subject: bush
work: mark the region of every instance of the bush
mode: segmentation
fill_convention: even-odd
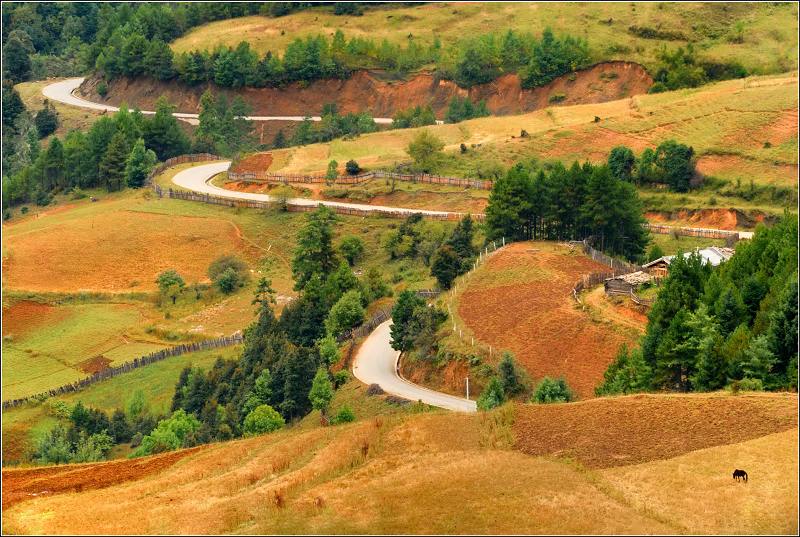
[[[436,166],[442,155],[442,151],[445,145],[443,141],[428,130],[422,130],[417,134],[409,145],[406,150],[409,155],[414,161],[415,168],[422,172],[431,172]]]
[[[275,431],[283,427],[285,422],[282,416],[270,406],[265,404],[257,407],[247,415],[244,421],[243,428],[245,436],[253,436]]]
[[[763,391],[764,389],[763,383],[761,379],[743,378],[744,379],[732,381],[727,387],[731,392],[735,394],[741,391]]]
[[[73,187],[70,198],[73,200],[78,200],[87,198],[88,196],[83,190],[76,186],[77,187]]]
[[[200,429],[200,423],[194,415],[188,414],[180,408],[174,412],[171,417],[160,421],[152,432],[142,438],[141,445],[130,456],[135,457],[175,450],[186,446],[184,442]]]
[[[364,250],[364,245],[360,238],[356,236],[351,235],[343,238],[340,243],[339,249],[342,255],[351,267],[355,265],[358,260],[363,256]]]
[[[349,372],[345,369],[343,369],[333,374],[333,380],[334,388],[337,389],[344,385],[350,380],[350,376]]]
[[[361,294],[356,290],[350,290],[341,297],[331,309],[328,316],[325,321],[325,327],[330,335],[337,337],[347,330],[356,326],[363,322],[365,314],[361,301]]]
[[[98,84],[97,88],[97,92],[101,97],[105,97],[106,96],[108,92],[108,88],[107,84],[103,81],[102,81]]]
[[[208,276],[221,291],[226,294],[233,292],[236,288],[244,286],[249,276],[247,265],[244,261],[233,255],[224,255],[212,262],[208,270]]]
[[[37,112],[34,121],[40,138],[44,138],[55,132],[58,126],[58,116],[54,108],[45,99],[44,108]]]
[[[349,406],[345,405],[339,410],[332,420],[332,424],[336,424],[347,423],[355,421],[356,417],[354,412]]]
[[[358,175],[361,171],[360,165],[356,161],[351,159],[347,162],[345,166],[346,172],[350,175]]]
[[[566,99],[566,95],[562,93],[556,93],[549,96],[548,101],[550,104],[559,103],[565,100]]]
[[[477,409],[486,411],[499,406],[505,402],[505,396],[501,380],[496,376],[489,381],[489,383],[479,397],[477,401]]]
[[[536,389],[532,397],[531,402],[538,403],[558,403],[569,402],[573,400],[573,396],[564,379],[552,379],[548,377],[544,377]]]

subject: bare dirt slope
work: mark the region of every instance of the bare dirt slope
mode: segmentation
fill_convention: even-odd
[[[305,86],[295,82],[282,88],[247,88],[239,90],[224,89],[209,85],[214,91],[231,97],[239,95],[252,106],[255,115],[318,115],[326,103],[335,102],[342,113],[366,111],[377,117],[392,117],[396,111],[430,103],[439,118],[443,115],[452,96],[469,96],[473,101],[486,100],[489,110],[496,114],[514,114],[549,107],[551,95],[564,95],[559,105],[569,105],[604,102],[645,93],[652,83],[652,79],[645,69],[638,64],[626,62],[605,62],[570,75],[565,75],[542,87],[527,90],[521,88],[519,76],[513,74],[505,75],[490,83],[463,89],[451,81],[441,80],[428,73],[418,74],[403,82],[388,82],[367,71],[359,71],[347,80],[318,80]],[[108,85],[108,94],[105,100],[95,92],[100,79],[94,78],[86,81],[79,90],[81,95],[90,100],[118,105],[124,102],[145,109],[154,109],[155,101],[163,94],[182,112],[193,113],[198,110],[200,97],[207,87],[203,86],[191,87],[176,83],[164,83],[145,78],[115,80]]]
[[[571,295],[571,288],[584,275],[609,269],[578,252],[553,243],[526,242],[511,244],[494,255],[470,277],[458,301],[458,313],[478,340],[498,351],[509,350],[537,382],[544,376],[563,377],[580,398],[592,397],[596,386],[601,382],[605,371],[621,344],[634,342],[636,334],[626,327],[595,318],[578,308]]]
[[[726,396],[715,394],[679,397],[622,398],[546,407],[508,406],[488,414],[466,415],[443,413],[375,418],[343,426],[307,429],[297,428],[261,437],[206,446],[198,450],[136,460],[42,469],[4,470],[4,531],[16,533],[641,533],[716,533],[734,527],[743,532],[795,529],[796,496],[766,493],[796,487],[796,451],[797,395]],[[541,445],[536,458],[511,448],[514,434],[530,430],[531,423],[551,423],[547,433],[557,438],[560,419],[593,440],[581,444],[582,458],[595,467],[615,466],[619,461],[613,456],[631,443],[657,442],[678,447],[645,451],[634,460],[645,464],[596,471],[557,456],[568,455],[555,439],[542,435],[525,436],[525,450]],[[692,456],[681,464],[695,475],[714,473],[693,482],[692,495],[726,501],[682,502],[671,500],[670,489],[679,490],[673,456],[687,452]],[[727,466],[735,461],[736,466],[752,469],[752,487],[732,482]],[[643,502],[641,496],[651,485],[650,475],[670,484],[657,490],[660,500]],[[602,423],[630,424],[624,434],[602,434]],[[669,419],[646,419],[653,409]],[[759,461],[771,460],[762,473]]]

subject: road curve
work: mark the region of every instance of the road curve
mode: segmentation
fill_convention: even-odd
[[[73,106],[101,111],[114,112],[119,111],[118,107],[89,101],[76,96],[74,92],[83,82],[85,78],[79,77],[64,80],[50,84],[42,89],[42,94],[50,100]],[[303,121],[307,116],[249,116],[245,118],[252,121]],[[197,125],[199,114],[176,112],[172,114],[178,118]],[[376,124],[392,124],[392,118],[373,118]],[[321,116],[308,116],[313,121],[321,121]],[[151,115],[156,112],[143,110],[142,114]]]
[[[390,329],[392,321],[388,320],[377,327],[362,344],[354,359],[353,370],[355,377],[365,384],[378,384],[387,393],[413,401],[421,401],[429,405],[460,412],[477,412],[476,402],[471,400],[434,391],[412,383],[399,376],[397,369],[400,352],[393,349],[390,344]]]
[[[178,173],[172,179],[173,183],[186,189],[194,191],[231,199],[243,199],[261,201],[275,201],[275,197],[265,194],[233,191],[210,184],[209,181],[216,175],[227,170],[232,162],[228,161],[221,161],[188,168]],[[307,206],[316,206],[321,205],[377,212],[388,211],[411,214],[417,213],[436,216],[451,214],[445,211],[440,211],[349,203],[330,201],[324,201],[302,198],[289,198],[286,202],[292,205]]]

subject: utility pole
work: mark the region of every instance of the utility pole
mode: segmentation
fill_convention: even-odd
[[[466,398],[469,399],[469,377],[466,377]]]

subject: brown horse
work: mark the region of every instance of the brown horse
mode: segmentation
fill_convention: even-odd
[[[741,478],[745,482],[747,482],[748,478],[747,472],[743,470],[737,469],[733,472],[733,478],[738,481]]]

